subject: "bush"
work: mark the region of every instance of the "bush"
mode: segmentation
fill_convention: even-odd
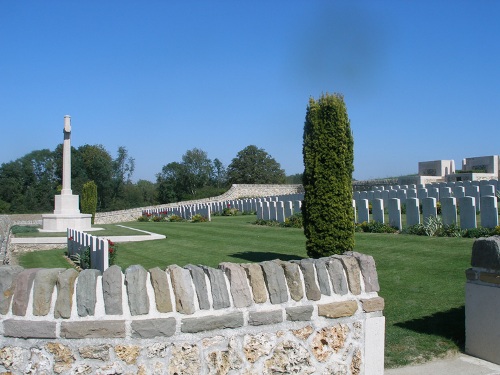
[[[238,212],[238,209],[229,207],[227,207],[223,209],[222,216],[236,216]]]
[[[185,220],[180,216],[173,214],[169,216],[168,217],[168,221],[171,222],[181,222]]]
[[[404,234],[414,235],[418,235],[422,236],[426,235],[426,231],[424,225],[422,224],[416,224],[414,225],[406,228],[401,232]]]
[[[377,233],[397,233],[398,229],[389,225],[389,224],[372,221],[368,222],[365,221],[356,225],[356,229],[354,229],[358,232]]]
[[[148,222],[150,221],[150,217],[146,215],[143,215],[139,217],[138,220],[140,222]]]
[[[493,235],[493,234],[496,229],[496,228],[492,230],[492,229],[482,227],[479,227],[475,228],[467,229],[463,235],[463,237],[472,238],[487,237]]]
[[[500,235],[500,226],[497,226],[493,229],[492,234],[493,235]]]
[[[303,220],[302,213],[296,213],[291,216],[287,218],[286,218],[284,223],[281,223],[281,226],[286,227],[298,228],[302,228],[303,226]]]
[[[155,215],[152,217],[152,221],[155,222],[166,222],[167,220],[167,218],[165,216],[161,215]]]
[[[276,220],[270,220],[258,219],[253,223],[257,225],[271,226],[273,227],[280,226],[280,223]]]
[[[403,234],[418,235],[434,236],[439,237],[462,237],[463,233],[459,226],[455,223],[449,225],[443,224],[440,217],[430,217],[422,224],[417,224],[409,227],[402,231]]]
[[[206,222],[209,220],[204,216],[203,216],[200,214],[196,214],[192,216],[191,221],[192,222],[194,223],[199,222]]]

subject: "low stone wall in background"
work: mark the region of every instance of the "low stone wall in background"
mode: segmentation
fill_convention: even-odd
[[[379,284],[373,257],[353,252],[341,256],[285,262],[276,260],[250,264],[221,263],[218,268],[190,265],[183,267],[172,265],[164,271],[156,267],[147,271],[141,266],[131,266],[123,273],[118,266],[109,267],[102,275],[96,270],[85,270],[80,273],[73,269],[23,269],[17,266],[0,266],[0,371],[16,374],[32,373],[83,374],[262,374],[282,373],[319,374],[383,374],[385,321],[383,316],[384,300],[378,296]]]
[[[281,195],[302,193],[303,189],[302,185],[276,185],[254,184],[233,184],[229,190],[220,196],[195,200],[145,207],[109,212],[104,212],[96,213],[95,220],[95,224],[108,224],[131,221],[135,221],[141,216],[143,211],[152,210],[159,208],[177,207],[181,205],[191,205],[203,203],[224,201],[242,198],[255,197],[261,197]]]

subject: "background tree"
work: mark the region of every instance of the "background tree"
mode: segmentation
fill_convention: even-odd
[[[92,226],[94,223],[95,215],[97,207],[97,186],[94,181],[89,181],[83,185],[81,200],[81,209],[82,213],[88,214],[92,214],[91,222]]]
[[[16,160],[8,163],[3,163],[0,167],[0,190],[1,212],[6,213],[45,212],[53,209],[54,196],[57,192],[57,187],[60,182],[57,177],[56,172],[56,164],[54,158],[54,154],[49,150],[45,149],[31,152]]]
[[[286,183],[289,184],[302,184],[303,178],[303,174],[301,173],[297,173],[295,174],[286,176]]]
[[[227,169],[227,176],[230,184],[281,184],[285,183],[285,173],[278,162],[267,153],[264,149],[260,149],[253,145],[249,145],[239,152]]]
[[[306,247],[308,256],[315,258],[343,253],[354,248],[354,216],[352,204],[352,174],[354,169],[353,164],[353,139],[346,107],[342,95],[338,94],[331,95],[327,94],[321,96],[319,100],[310,99],[305,120],[303,140],[303,151],[304,167],[303,184],[305,191],[303,206],[304,231],[306,238]]]
[[[221,161],[217,159],[213,161],[209,159],[206,152],[200,149],[195,148],[187,151],[182,157],[182,162],[172,162],[164,166],[161,172],[156,175],[157,179],[158,198],[159,202],[164,203],[177,202],[183,200],[195,199],[219,195],[225,190],[226,182],[226,171]]]

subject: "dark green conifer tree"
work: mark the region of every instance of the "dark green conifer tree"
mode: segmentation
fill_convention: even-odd
[[[352,175],[354,168],[353,139],[346,107],[342,94],[332,94],[321,95],[318,101],[311,98],[307,110],[304,128],[303,143],[303,153],[304,167],[303,184],[305,191],[304,201],[302,206],[307,255],[314,258],[337,254],[341,254],[354,248],[354,213],[352,203]]]
[[[93,226],[97,207],[97,186],[94,181],[88,181],[83,185],[81,203],[81,209],[82,213],[88,214],[92,214],[91,223]]]

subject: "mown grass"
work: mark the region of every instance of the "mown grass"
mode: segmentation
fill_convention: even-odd
[[[98,230],[89,231],[89,233],[95,236],[120,236],[141,235],[145,234],[130,229],[124,228],[114,224],[99,224],[92,227],[94,228],[98,228]],[[64,237],[68,234],[65,232],[38,232],[39,227],[33,227],[21,226],[17,230],[13,229],[12,233],[17,237],[22,238],[49,237]]]
[[[356,251],[372,255],[376,261],[381,289],[379,294],[385,298],[386,334],[386,368],[395,367],[423,361],[464,349],[464,289],[465,281],[464,272],[469,266],[473,240],[466,238],[446,238],[383,234],[356,233]],[[117,264],[124,269],[133,264],[142,264],[146,269],[157,266],[164,268],[171,264],[185,265],[189,263],[216,266],[222,261],[241,262],[255,262],[279,258],[284,260],[305,258],[305,238],[301,229],[271,227],[251,225],[256,216],[239,216],[235,217],[214,217],[211,223],[124,223],[128,226],[167,235],[165,240],[118,244]],[[20,258],[21,265],[35,267],[61,267],[64,262],[61,249],[27,254]],[[59,257],[63,263],[55,261]]]

